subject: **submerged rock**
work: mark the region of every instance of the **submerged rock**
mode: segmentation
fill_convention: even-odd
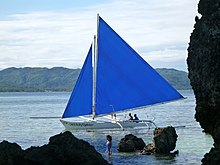
[[[65,165],[76,164],[85,165],[108,164],[107,161],[102,158],[101,154],[98,153],[93,146],[92,146],[87,142],[80,140],[75,137],[69,132],[65,132],[55,136],[51,137],[48,144],[40,147],[32,147],[25,150],[22,150],[20,146],[14,143],[11,143],[4,141],[0,144],[0,164],[9,165],[18,165],[16,164],[23,165]]]
[[[121,139],[119,144],[118,145],[118,151],[121,152],[134,152],[138,150],[143,150],[143,149],[145,145],[145,144],[142,138],[138,138],[132,134],[127,134],[129,135],[125,135],[125,137]]]
[[[156,152],[156,148],[154,143],[149,143],[151,144],[147,144],[141,152],[141,154],[145,155],[149,155],[157,153]]]
[[[214,140],[214,145],[215,149],[210,149],[210,155],[206,154],[203,160],[203,164],[213,164],[211,160],[216,160],[216,156],[220,159],[220,154],[216,155],[215,152],[219,151],[220,145],[220,85],[220,25],[220,0],[200,0],[198,7],[198,11],[201,15],[200,18],[196,16],[195,20],[196,20],[193,31],[190,37],[190,41],[188,49],[188,56],[187,61],[190,81],[196,98],[196,112],[195,117],[196,119],[204,130],[204,132],[211,134]],[[220,165],[220,162],[216,163]]]
[[[154,131],[153,143],[151,143],[145,146],[142,152],[142,154],[153,154],[157,153],[162,154],[168,154],[175,149],[176,145],[177,137],[178,137],[176,133],[175,128],[171,126],[167,126],[169,127],[161,128],[156,128]],[[177,153],[176,151],[175,153]]]

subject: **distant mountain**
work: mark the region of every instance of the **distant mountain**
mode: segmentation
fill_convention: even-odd
[[[69,69],[60,67],[50,68],[52,69],[44,68],[32,68],[26,67],[28,68],[8,68],[1,71],[0,72],[0,91],[53,91],[69,91],[73,89],[73,85],[76,81],[77,78],[80,71],[80,69]]]
[[[71,69],[60,67],[50,68],[52,69],[44,68],[33,68],[28,67],[24,68],[8,68],[0,71],[0,92],[20,92],[25,91],[23,92],[36,91],[72,91],[75,83],[80,72],[80,69]],[[177,89],[191,89],[188,77],[186,72],[173,69],[168,69],[162,68],[164,69],[156,69],[167,81]]]
[[[181,71],[174,69],[158,68],[155,70],[168,81],[174,88],[179,90],[192,89],[190,83],[190,81],[188,77],[188,73],[183,71]]]

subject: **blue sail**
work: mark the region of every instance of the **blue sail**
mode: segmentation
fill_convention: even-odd
[[[139,107],[165,102],[182,98],[184,97],[179,93],[165,80],[146,62],[142,59],[138,53],[129,46],[101,17],[99,17],[98,46],[98,54],[96,86],[96,115],[100,115],[124,110]]]
[[[79,76],[77,80],[76,84],[70,98],[66,108],[62,117],[63,118],[78,116],[92,114],[92,85],[93,81],[92,72],[92,46],[91,46]]]

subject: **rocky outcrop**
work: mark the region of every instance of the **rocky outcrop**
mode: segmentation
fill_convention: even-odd
[[[153,143],[147,145],[142,152],[142,154],[156,154],[154,153],[163,154],[168,154],[175,149],[176,145],[177,137],[178,137],[176,133],[175,128],[171,126],[167,126],[169,127],[161,128],[156,128],[154,131]]]
[[[169,153],[175,149],[176,145],[177,137],[178,137],[176,133],[175,128],[171,126],[167,126],[169,127],[161,128],[156,128],[154,132],[154,138],[153,138],[156,149],[156,153]]]
[[[204,131],[211,134],[214,140],[215,151],[220,149],[220,91],[220,27],[220,0],[200,0],[198,7],[198,12],[201,14],[201,18],[197,17],[195,19],[196,23],[195,23],[193,32],[190,37],[190,41],[188,49],[188,56],[187,61],[190,81],[195,94],[196,100],[196,111],[195,118],[200,124]],[[213,153],[214,150],[211,150],[211,152]],[[205,158],[208,158],[207,154]]]
[[[212,148],[209,153],[205,154],[204,158],[202,160],[202,164],[205,165],[220,165],[220,152],[219,148]]]
[[[21,164],[22,159],[24,155],[23,151],[19,145],[15,143],[10,143],[6,141],[4,141],[0,143],[0,164],[5,165],[12,165]]]
[[[144,141],[142,140],[144,139],[138,138],[135,136],[131,134],[127,134],[129,135],[125,135],[125,137],[121,139],[119,144],[118,145],[118,151],[121,152],[134,152],[138,150],[143,150],[143,149],[145,145]]]
[[[0,143],[0,164],[9,165],[18,165],[16,164],[23,165],[65,165],[75,164],[86,165],[98,165],[96,164],[108,165],[107,161],[102,158],[101,154],[98,153],[93,146],[92,146],[87,142],[80,140],[75,137],[69,132],[65,132],[55,136],[51,137],[48,144],[40,147],[32,147],[23,151],[20,146],[14,143],[11,143],[4,141]]]

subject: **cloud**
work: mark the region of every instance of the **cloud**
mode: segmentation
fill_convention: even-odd
[[[19,67],[30,66],[47,67],[62,66],[72,68],[78,68],[82,66],[85,57],[92,41],[93,36],[96,32],[96,14],[99,12],[103,19],[136,50],[155,67],[160,67],[163,63],[169,67],[176,67],[177,69],[186,70],[185,60],[186,58],[186,49],[189,41],[189,37],[194,23],[194,18],[196,14],[197,2],[189,0],[182,1],[180,0],[151,0],[147,1],[143,0],[138,0],[134,1],[115,0],[75,10],[68,7],[68,10],[40,11],[25,13],[21,14],[17,13],[9,16],[8,19],[0,20],[0,68],[4,68],[12,66]]]

